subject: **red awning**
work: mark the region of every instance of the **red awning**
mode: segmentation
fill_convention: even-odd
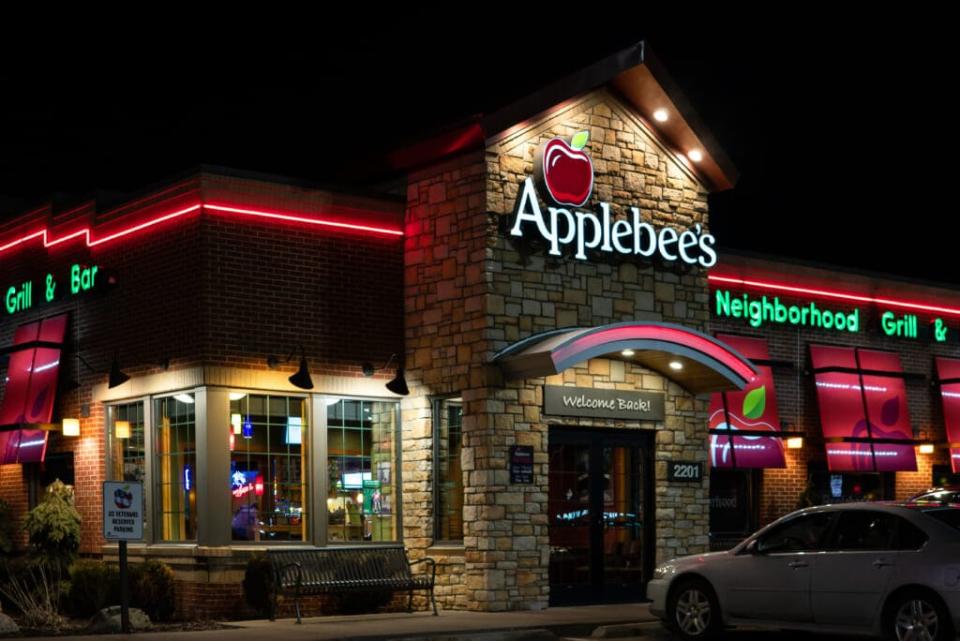
[[[960,473],[960,359],[942,358],[936,358],[937,376],[939,382],[947,439],[951,445],[950,450],[952,469],[954,473]]]
[[[838,439],[827,443],[826,448],[829,470],[836,471],[882,472],[895,471],[915,471],[917,467],[902,367],[898,355],[894,353],[847,347],[811,345],[811,356],[815,377],[821,424],[825,439]]]
[[[779,419],[774,381],[769,361],[768,345],[765,339],[719,334],[717,339],[728,345],[753,362],[758,374],[743,390],[711,394],[708,425],[710,430],[762,431],[779,432]],[[713,468],[785,468],[785,459],[782,439],[756,434],[738,436],[728,433],[710,433],[710,461]]]
[[[24,345],[23,349],[11,352],[6,375],[3,401],[0,407],[0,464],[38,462],[44,460],[48,431],[29,427],[37,424],[50,423],[52,418],[60,360],[68,316],[64,314],[20,326],[15,332],[13,346]]]

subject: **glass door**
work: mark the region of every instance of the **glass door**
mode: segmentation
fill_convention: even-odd
[[[644,599],[644,587],[652,568],[653,549],[652,504],[652,434],[643,432],[597,431],[569,430],[561,427],[550,431],[549,516],[551,604],[596,603]]]

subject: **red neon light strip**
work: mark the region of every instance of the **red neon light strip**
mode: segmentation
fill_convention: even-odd
[[[42,238],[44,248],[56,246],[73,239],[83,237],[87,247],[94,247],[141,231],[166,221],[181,217],[203,209],[235,213],[248,216],[331,227],[396,236],[404,236],[403,230],[340,222],[279,213],[238,208],[219,205],[197,204],[160,216],[96,239],[92,239],[92,230],[88,227],[51,240],[49,230],[44,229],[30,233],[0,246],[0,254],[19,247],[27,242],[36,238]]]
[[[707,275],[710,282],[733,284],[742,286],[816,296],[841,300],[897,307],[921,311],[955,315],[960,316],[960,308],[955,308],[929,305],[894,299],[881,298],[856,294],[794,286],[776,283],[713,275]]]
[[[236,213],[253,216],[288,221],[363,231],[399,236],[403,236],[403,231],[394,229],[338,222],[327,220],[271,212],[259,211],[219,205],[205,204],[204,207],[211,210]]]

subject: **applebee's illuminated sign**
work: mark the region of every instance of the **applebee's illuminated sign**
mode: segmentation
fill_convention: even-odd
[[[698,224],[691,229],[680,231],[672,227],[657,227],[643,220],[638,207],[630,207],[627,218],[614,219],[610,203],[600,202],[598,212],[574,210],[588,201],[592,192],[594,177],[592,162],[583,150],[589,139],[589,132],[581,131],[569,140],[554,138],[539,146],[535,156],[535,178],[526,178],[516,202],[513,221],[509,235],[523,239],[527,230],[534,230],[547,244],[549,255],[560,256],[566,249],[573,250],[577,259],[586,260],[588,250],[667,261],[710,267],[716,264],[715,238]],[[547,206],[545,212],[539,203],[535,183],[539,183],[544,200],[559,206]]]

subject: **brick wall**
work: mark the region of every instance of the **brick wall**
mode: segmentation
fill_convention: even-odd
[[[397,237],[271,220],[258,220],[206,210],[171,220],[121,239],[88,249],[80,239],[45,249],[38,239],[0,257],[3,286],[31,279],[40,284],[47,272],[60,275],[60,288],[68,287],[63,278],[71,263],[96,264],[116,275],[117,285],[105,294],[67,299],[10,316],[0,309],[0,345],[9,345],[18,325],[58,313],[70,314],[55,419],[81,416],[81,405],[89,406],[90,415],[81,419],[81,438],[50,437],[49,452],[74,452],[76,504],[83,520],[81,552],[98,554],[102,540],[100,489],[104,476],[104,406],[93,401],[93,386],[104,383],[115,352],[125,372],[134,376],[159,372],[162,359],[170,359],[170,371],[204,365],[265,369],[268,354],[282,359],[295,349],[294,359],[280,369],[296,371],[301,345],[315,374],[359,376],[361,362],[384,363],[392,352],[402,351],[402,241]],[[61,227],[52,237],[92,223],[101,235],[202,201],[297,214],[322,214],[342,220],[368,219],[368,224],[400,226],[400,208],[394,202],[342,196],[297,186],[202,173],[111,212],[96,212],[92,206],[59,215],[42,209],[0,231],[1,240],[44,225]],[[27,507],[20,465],[0,467],[0,496],[14,505],[19,523]],[[91,372],[76,360],[78,352],[97,371]],[[62,389],[71,378],[81,385],[72,391]]]

